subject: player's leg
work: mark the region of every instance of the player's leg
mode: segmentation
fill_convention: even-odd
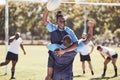
[[[45,79],[46,80],[52,80],[53,72],[54,60],[54,53],[51,51],[48,52],[49,55],[48,60],[48,64],[47,75]]]
[[[81,52],[80,55],[80,61],[82,62],[82,66],[83,74],[85,74],[85,56],[81,55]]]
[[[47,74],[47,75],[45,79],[46,80],[52,80],[53,68],[52,67],[48,67]]]
[[[85,74],[85,61],[82,61],[82,66],[83,74]]]
[[[12,57],[11,53],[9,52],[7,52],[6,58],[5,62],[0,63],[0,66],[4,66],[8,64],[10,61]]]
[[[107,68],[107,65],[110,61],[110,59],[106,59],[104,62],[104,68],[102,76],[103,78],[105,76]]]
[[[115,73],[114,77],[117,77],[117,68],[116,64],[117,58],[112,59],[115,61],[112,63],[114,67],[114,71]]]
[[[17,61],[13,60],[12,59],[12,63],[11,74],[11,79],[15,79],[14,75],[15,73],[15,68]]]
[[[115,73],[114,77],[117,77],[118,73],[117,75],[117,68],[116,63],[118,55],[117,54],[111,57],[113,57],[113,62],[112,63],[114,67],[114,71]]]
[[[4,66],[8,64],[10,61],[11,60],[7,60],[4,62],[0,63],[0,66]]]
[[[91,74],[94,75],[93,69],[92,66],[91,61],[87,61],[89,65],[90,71],[91,69]]]
[[[94,74],[91,62],[91,58],[89,54],[87,55],[86,56],[86,61],[88,62],[90,70],[91,70],[91,74],[94,75]]]

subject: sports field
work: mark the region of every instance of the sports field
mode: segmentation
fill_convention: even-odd
[[[36,45],[32,46],[28,45],[30,46],[25,46],[25,48],[27,55],[23,55],[23,53],[21,49],[20,50],[19,58],[16,68],[16,74],[15,72],[16,79],[14,80],[44,80],[45,76],[46,76],[47,68],[48,51],[46,47],[47,46],[40,46]],[[99,55],[98,51],[94,50],[94,51],[91,55],[92,63],[94,72],[96,73],[94,74],[96,75],[92,76],[88,67],[88,65],[86,62],[86,74],[83,75],[82,73],[81,64],[79,56],[79,54],[77,54],[77,56],[75,58],[73,66],[74,78],[74,80],[120,80],[120,56],[118,56],[118,62],[117,60],[118,72],[118,77],[114,78],[111,77],[114,75],[114,72],[112,64],[108,64],[108,66],[107,73],[105,78],[101,78],[101,76],[103,68],[103,61],[104,61],[100,54]],[[4,74],[5,67],[0,67],[0,80],[9,80],[11,75],[11,64],[9,64],[8,67],[8,73],[9,74],[5,75]],[[5,47],[4,45],[0,45],[0,62],[4,61],[5,59]],[[118,52],[118,55],[120,54],[120,46],[119,48],[115,47],[110,47],[114,49]]]

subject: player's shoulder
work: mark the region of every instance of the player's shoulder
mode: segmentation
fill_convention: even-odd
[[[22,41],[22,38],[20,36],[18,40],[21,41]]]
[[[73,30],[70,28],[66,26],[65,25],[64,30],[69,33],[73,33]]]
[[[90,41],[89,44],[93,45],[93,43],[94,42]]]
[[[48,25],[51,26],[51,25],[55,27],[56,27],[58,26],[50,21],[48,21]]]
[[[63,27],[66,29],[64,30],[73,30],[67,26]]]

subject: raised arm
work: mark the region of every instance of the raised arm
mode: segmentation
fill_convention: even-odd
[[[89,28],[86,41],[85,40],[86,45],[92,38],[93,34],[93,27],[89,27]]]
[[[47,25],[48,23],[47,19],[49,11],[48,12],[47,8],[43,14],[43,21],[44,25]]]
[[[15,38],[15,36],[14,36],[10,38],[9,39],[9,43],[11,43]]]
[[[87,24],[88,25],[88,29],[87,38],[85,42],[86,44],[89,43],[90,39],[91,40],[93,36],[93,31],[94,23],[89,21]]]
[[[91,39],[93,35],[93,27],[89,27],[88,36],[87,40],[91,40]]]

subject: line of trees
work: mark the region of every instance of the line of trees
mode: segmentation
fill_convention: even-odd
[[[46,3],[39,3],[21,2],[9,2],[9,35],[13,35],[16,31],[20,31],[22,33],[26,34],[26,32],[30,32],[32,37],[36,36],[40,39],[49,39],[48,31],[45,28],[43,24],[42,19],[43,13],[46,7]],[[87,12],[88,16],[86,17],[89,19],[93,19],[96,23],[94,30],[94,35],[98,35],[103,36],[103,34],[105,38],[111,38],[111,35],[117,37],[120,41],[120,6],[100,6],[86,5]],[[71,4],[62,4],[58,10],[62,10],[66,16],[67,26],[68,26],[74,30],[79,39],[83,31],[83,19],[84,13],[83,9],[85,5]],[[5,23],[5,6],[0,6],[0,39],[4,40],[5,32],[4,33]],[[55,11],[50,13],[49,20],[55,23],[55,14],[57,10]],[[107,0],[102,0],[105,1],[109,1]],[[114,0],[110,0],[112,1]]]

